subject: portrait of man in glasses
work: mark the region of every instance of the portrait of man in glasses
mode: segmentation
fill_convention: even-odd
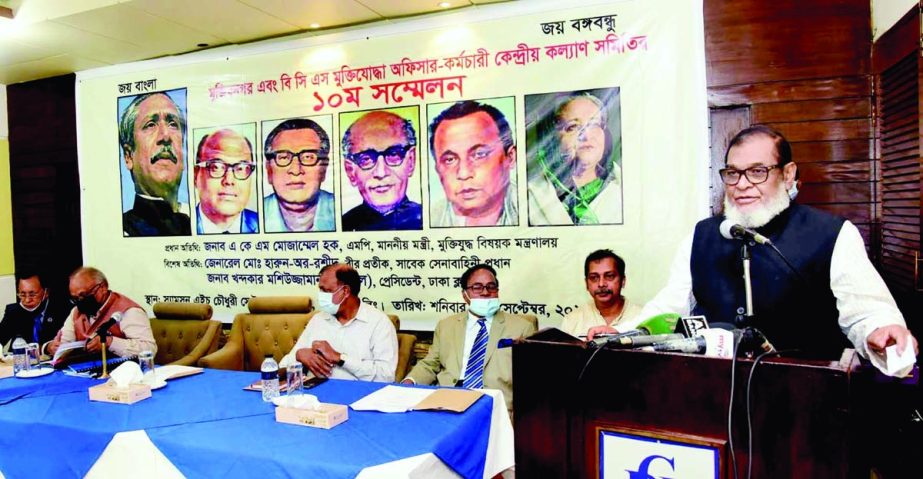
[[[431,227],[483,226],[514,226],[519,224],[515,170],[516,150],[511,120],[514,110],[514,102],[512,97],[487,100],[458,102],[450,105],[430,105],[429,145],[434,170],[439,181],[437,185],[430,184],[431,208]]]
[[[267,181],[273,192],[263,199],[265,231],[270,233],[287,232],[327,232],[335,230],[334,194],[321,188],[326,181],[329,162],[330,144],[328,135],[324,128],[314,120],[305,118],[286,119],[272,127],[264,142],[264,155]],[[271,123],[263,121],[263,131],[270,127]]]
[[[175,236],[187,236],[191,234],[188,201],[188,189],[185,183],[184,169],[186,137],[185,107],[186,93],[185,88],[167,91],[147,93],[131,97],[118,98],[119,120],[119,148],[121,163],[121,186],[122,190],[123,234],[127,237]]]
[[[358,192],[363,202],[343,214],[343,231],[354,231],[418,230],[422,228],[422,208],[420,204],[409,199],[407,195],[408,186],[416,167],[416,134],[412,121],[391,111],[379,110],[365,113],[349,126],[344,134],[341,147],[344,160],[344,170],[349,182]]]
[[[196,210],[197,234],[222,234],[255,233],[259,232],[258,212],[247,208],[254,186],[253,177],[256,169],[251,141],[235,129],[223,128],[202,137],[198,144],[194,171],[195,185],[199,201]]]

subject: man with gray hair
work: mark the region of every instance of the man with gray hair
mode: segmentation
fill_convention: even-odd
[[[191,231],[187,205],[178,203],[178,192],[184,169],[185,120],[176,103],[165,92],[156,92],[137,96],[126,108],[122,114],[119,127],[119,138],[126,169],[130,172],[135,190],[134,206],[123,214],[123,231],[125,236],[169,236],[190,235]]]
[[[47,345],[48,352],[53,355],[61,344],[79,340],[86,341],[85,351],[92,353],[101,350],[101,341],[98,332],[99,328],[113,317],[116,323],[108,328],[106,343],[107,349],[119,357],[134,356],[145,350],[156,353],[157,348],[147,315],[142,307],[130,299],[109,289],[108,281],[102,272],[92,267],[82,267],[71,273],[69,281],[69,291],[71,302],[75,305],[56,338]]]
[[[342,148],[345,172],[350,182],[358,191],[363,199],[363,203],[353,208],[343,216],[343,231],[418,230],[422,229],[422,206],[407,197],[407,187],[416,165],[416,136],[411,121],[387,111],[372,111],[363,115],[349,127],[343,137]]]

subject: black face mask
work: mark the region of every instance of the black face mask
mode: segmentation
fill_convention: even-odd
[[[101,305],[92,294],[77,301],[75,304],[78,310],[82,313],[87,316],[92,316],[96,314],[100,309]]]

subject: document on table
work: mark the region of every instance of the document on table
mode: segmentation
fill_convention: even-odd
[[[350,406],[353,410],[362,411],[376,411],[392,413],[401,412],[406,412],[414,408],[418,404],[436,391],[435,389],[429,389],[388,385],[354,402]]]

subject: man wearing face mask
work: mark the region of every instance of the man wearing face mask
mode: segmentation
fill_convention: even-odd
[[[130,299],[109,289],[107,279],[101,271],[91,267],[81,267],[71,274],[69,282],[69,290],[74,307],[65,321],[60,333],[47,347],[49,354],[54,354],[61,344],[77,340],[86,341],[86,351],[91,352],[101,351],[101,342],[96,330],[111,318],[116,317],[117,323],[109,328],[106,340],[107,349],[117,356],[121,357],[134,356],[146,350],[156,353],[157,348],[147,315],[142,307]]]
[[[6,306],[2,321],[0,321],[0,348],[8,342],[20,336],[28,342],[36,342],[40,344],[52,340],[63,324],[68,311],[63,302],[49,294],[38,274],[26,273],[17,276],[17,292],[18,302]]]
[[[318,312],[313,316],[291,351],[281,360],[280,367],[284,368],[297,361],[309,369],[315,376],[342,379],[387,382],[393,381],[397,364],[397,338],[395,328],[385,313],[359,300],[361,280],[357,271],[348,265],[337,263],[323,267],[320,271],[318,301]]]
[[[470,268],[461,275],[462,298],[468,306],[468,311],[450,316],[439,321],[436,327],[432,344],[426,357],[418,362],[403,383],[429,385],[437,382],[441,386],[460,386],[468,388],[490,388],[502,391],[506,401],[508,410],[512,414],[512,348],[496,349],[499,339],[524,337],[535,333],[535,327],[525,317],[500,311],[499,286],[495,270],[487,264],[479,264]]]

